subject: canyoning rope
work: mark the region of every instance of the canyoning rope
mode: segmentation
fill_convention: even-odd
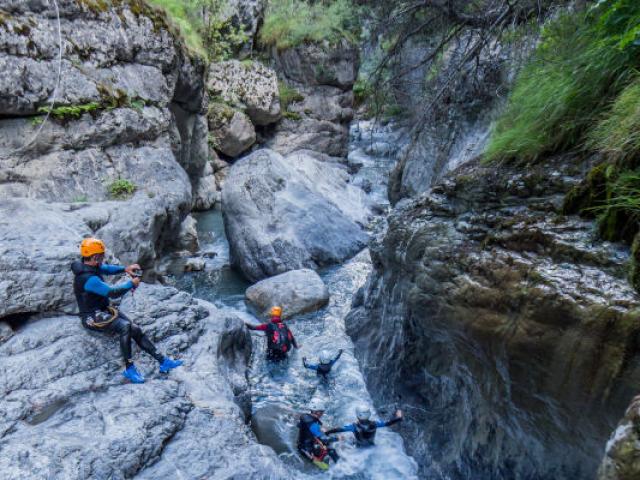
[[[45,117],[37,130],[31,139],[21,147],[15,150],[10,154],[18,153],[22,151],[32,144],[37,139],[49,118],[58,96],[59,87],[60,87],[62,63],[62,54],[63,48],[61,32],[61,25],[59,8],[57,0],[48,0],[49,3],[53,2],[55,8],[57,25],[57,29],[58,45],[59,49],[58,54],[58,61],[57,76],[53,93]]]

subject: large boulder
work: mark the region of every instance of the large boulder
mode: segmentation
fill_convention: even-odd
[[[354,255],[366,245],[368,236],[364,229],[370,213],[368,201],[363,191],[348,184],[348,173],[334,164],[320,162],[305,154],[293,154],[286,158],[270,150],[258,150],[232,165],[223,188],[222,201],[226,231],[230,244],[232,263],[240,269],[249,280],[256,281],[291,270],[318,267],[342,261]]]
[[[308,269],[300,269],[287,272],[258,282],[247,289],[245,295],[248,302],[256,308],[261,316],[267,316],[271,306],[278,305],[283,308],[283,317],[288,318],[300,314],[315,310],[327,304],[329,300],[329,293],[328,289],[320,277],[315,271]]]
[[[223,62],[210,64],[208,83],[209,94],[214,98],[221,98],[225,103],[239,107],[244,108],[254,125],[264,126],[278,121],[281,116],[278,83],[276,72],[256,61],[243,61],[231,60]]]
[[[0,341],[0,361],[4,368],[0,381],[0,468],[6,478],[48,479],[53,478],[99,479],[114,478],[170,478],[178,473],[185,478],[262,478],[290,478],[273,452],[256,443],[244,421],[244,412],[239,404],[248,387],[244,373],[252,346],[239,315],[196,300],[175,289],[142,284],[134,299],[126,296],[122,307],[143,329],[161,351],[182,358],[186,364],[167,375],[159,374],[156,362],[144,353],[134,353],[135,362],[148,379],[142,386],[125,383],[121,375],[122,366],[117,339],[85,331],[76,317],[60,316],[31,320],[8,339]]]
[[[240,111],[232,108],[225,104],[215,103],[210,105],[208,115],[210,132],[214,143],[214,148],[218,151],[232,158],[238,156],[252,146],[256,140],[256,133],[253,125],[247,115]]]

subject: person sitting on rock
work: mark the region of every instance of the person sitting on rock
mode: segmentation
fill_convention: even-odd
[[[255,326],[250,324],[244,324],[251,330],[265,331],[267,339],[267,359],[273,361],[281,361],[286,358],[292,346],[298,349],[299,347],[290,329],[284,323],[282,316],[282,308],[279,306],[273,306],[270,311],[271,317],[271,322]]]
[[[357,421],[339,428],[334,428],[327,431],[327,435],[343,432],[350,432],[354,433],[357,447],[373,446],[375,443],[375,437],[377,429],[383,427],[387,427],[403,420],[403,415],[401,410],[396,411],[393,418],[385,422],[381,420],[375,421],[370,421],[371,412],[369,408],[365,406],[358,406],[356,410]]]
[[[93,238],[85,238],[80,245],[81,260],[72,262],[71,269],[75,276],[74,281],[74,290],[83,327],[92,331],[119,335],[121,353],[125,364],[124,377],[134,383],[144,383],[144,378],[136,368],[132,360],[131,347],[131,338],[145,351],[159,362],[160,373],[165,373],[183,364],[181,360],[173,360],[159,353],[154,345],[138,326],[131,321],[121,312],[111,306],[110,299],[120,297],[138,286],[141,279],[134,273],[140,270],[140,266],[136,264],[125,267],[103,263],[106,249],[104,244],[101,240]],[[131,278],[125,282],[112,286],[104,282],[103,275],[113,275],[121,273],[127,273]]]
[[[330,437],[323,432],[321,418],[325,410],[324,404],[318,400],[313,400],[309,406],[310,413],[301,415],[298,424],[299,435],[298,436],[297,448],[303,456],[311,461],[320,468],[327,469],[329,465],[324,461],[328,455],[335,463],[340,459],[335,449],[329,447],[330,444],[338,439],[335,437]]]
[[[304,367],[312,370],[316,371],[317,375],[323,377],[321,378],[326,379],[331,370],[333,366],[341,356],[344,350],[340,349],[334,359],[330,352],[326,350],[321,351],[318,364],[308,364],[305,357],[302,358]]]

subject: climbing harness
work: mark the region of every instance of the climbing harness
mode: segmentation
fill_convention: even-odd
[[[104,328],[110,325],[118,316],[118,310],[115,308],[111,306],[107,307],[107,312],[101,311],[95,312],[94,316],[87,320],[87,324],[92,327],[99,328]]]

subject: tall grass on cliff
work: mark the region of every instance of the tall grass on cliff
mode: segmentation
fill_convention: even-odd
[[[150,4],[161,8],[167,13],[169,18],[178,28],[188,48],[198,55],[205,58],[207,57],[207,53],[204,47],[202,36],[203,23],[200,12],[202,7],[202,0],[145,0]]]
[[[170,20],[178,29],[188,48],[194,53],[202,58],[214,61],[226,60],[232,57],[240,49],[247,39],[241,27],[234,25],[230,18],[225,18],[223,13],[228,6],[228,0],[143,0],[164,10]]]
[[[358,15],[357,10],[350,0],[269,0],[259,39],[264,46],[275,46],[279,51],[306,43],[319,43],[325,41],[334,42],[344,38],[355,42],[358,25]]]
[[[590,144],[607,149],[621,148],[621,138],[616,133],[612,121],[602,120],[615,98],[635,77],[635,69],[640,66],[640,2],[636,0],[601,0],[584,13],[563,14],[543,30],[541,42],[528,65],[519,74],[505,110],[495,123],[486,152],[486,160],[533,160],[545,154],[583,144],[588,137],[593,138]],[[630,109],[619,107],[615,115],[627,114]],[[589,131],[598,124],[592,135]]]

